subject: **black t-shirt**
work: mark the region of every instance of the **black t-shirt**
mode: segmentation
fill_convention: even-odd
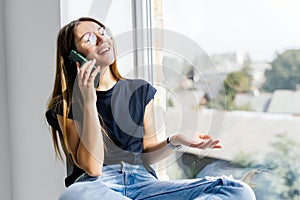
[[[153,99],[156,92],[156,89],[146,81],[139,79],[128,79],[124,80],[119,80],[109,91],[97,91],[97,109],[102,119],[102,124],[109,136],[111,141],[103,137],[107,148],[105,154],[104,165],[116,164],[122,161],[132,164],[143,164],[140,156],[143,150],[143,141],[144,131],[143,122],[146,105]],[[60,131],[56,117],[56,114],[62,114],[62,106],[59,106],[55,109],[50,109],[46,114],[48,122],[51,126]],[[68,186],[73,183],[78,176],[84,172],[74,165],[72,172],[66,179],[64,183]],[[77,107],[73,105],[70,113],[68,117],[74,119],[78,119],[81,117],[81,113],[75,108]]]

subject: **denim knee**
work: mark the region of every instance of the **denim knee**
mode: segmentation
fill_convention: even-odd
[[[85,181],[81,182],[77,182],[68,187],[61,195],[58,200],[94,200],[105,199],[124,200],[129,200],[128,198],[121,195],[120,193],[116,192],[109,188],[104,184],[100,181]]]
[[[241,200],[239,199],[248,200],[255,200],[256,198],[253,189],[247,184],[241,181],[226,177],[222,177],[223,186],[219,187],[216,189],[216,193],[217,193],[221,196],[227,197],[232,200],[234,199]]]
[[[75,183],[70,186],[60,195],[59,200],[80,200],[87,199],[88,194],[87,194],[89,190],[85,183],[83,182],[78,182],[80,183]]]
[[[254,192],[252,188],[247,184],[241,181],[238,182],[243,186],[241,186],[242,190],[241,188],[242,191],[241,192],[243,196],[243,199],[256,200],[256,197]]]

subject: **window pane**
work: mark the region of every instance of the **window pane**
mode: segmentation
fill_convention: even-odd
[[[208,157],[237,164],[245,168],[237,173],[236,165],[230,165],[228,171],[224,170],[220,172],[226,174],[231,173],[241,179],[255,163],[267,167],[273,166],[271,173],[258,173],[257,177],[250,176],[252,181],[262,181],[270,180],[271,184],[275,184],[278,179],[282,180],[290,174],[299,179],[299,171],[292,166],[300,166],[295,156],[300,153],[296,147],[300,142],[298,135],[300,131],[299,122],[300,107],[298,103],[300,95],[300,42],[299,38],[300,30],[298,23],[300,19],[300,2],[296,0],[285,1],[281,0],[272,1],[268,0],[242,1],[237,0],[217,1],[192,0],[188,1],[172,0],[162,0],[162,29],[173,31],[173,45],[179,47],[168,52],[170,46],[165,46],[161,53],[163,58],[162,67],[163,81],[167,81],[169,86],[166,90],[166,130],[167,134],[181,130],[197,131],[201,133],[208,133],[220,139],[224,147],[222,150],[214,150],[207,152],[197,152],[196,157],[184,155],[180,157],[181,169],[185,170],[183,174],[169,167],[169,176],[174,178],[202,176],[204,172],[196,173],[202,166],[193,163],[203,154]],[[264,194],[270,197],[287,196],[292,199],[298,194],[300,190],[293,190],[297,181],[282,184],[275,193],[269,191]],[[216,175],[219,169],[228,165],[221,165],[217,163],[213,169]],[[202,159],[199,163],[211,163],[211,160]],[[272,172],[283,174],[275,176]],[[264,189],[258,188],[258,193]],[[260,197],[265,200],[265,195]],[[185,52],[189,52],[187,58]]]

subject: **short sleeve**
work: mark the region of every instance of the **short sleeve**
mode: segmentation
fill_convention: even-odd
[[[150,83],[146,82],[145,87],[147,96],[146,94],[146,105],[153,99],[157,91]]]
[[[58,131],[61,132],[61,130],[58,122],[57,115],[63,115],[63,107],[62,102],[60,102],[55,104],[48,110],[47,110],[45,114],[46,118],[47,121],[49,125]],[[71,106],[71,108],[68,117],[70,119],[74,119],[73,114],[73,110]]]
[[[60,132],[62,132],[59,125],[58,120],[56,114],[57,116],[57,114],[54,109],[50,109],[46,111],[45,116],[46,114],[46,119],[49,125],[55,129],[56,130]]]

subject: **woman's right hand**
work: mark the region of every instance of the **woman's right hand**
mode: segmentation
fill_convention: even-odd
[[[188,132],[176,134],[170,136],[170,141],[174,146],[181,145],[182,145],[194,148],[203,149],[203,150],[209,148],[222,148],[222,146],[219,142],[219,140],[213,139],[211,135],[205,134],[195,133],[192,131],[190,132]]]
[[[87,62],[80,66],[80,63],[76,62],[77,68],[77,75],[79,88],[82,95],[83,96],[84,104],[91,103],[96,103],[97,98],[94,86],[94,80],[97,74],[100,70],[100,66],[98,66],[91,74],[91,71],[96,62],[96,60],[94,59],[92,60]]]

